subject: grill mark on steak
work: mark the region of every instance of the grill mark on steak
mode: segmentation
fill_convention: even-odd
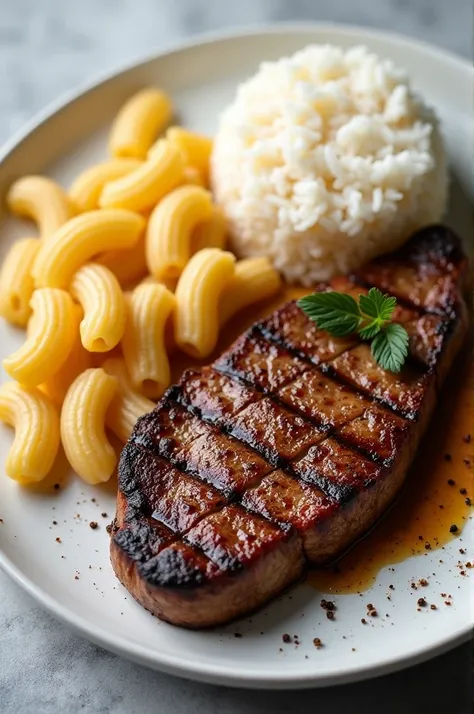
[[[139,421],[132,437],[134,448],[142,451],[144,463],[152,459],[159,474],[157,490],[142,488],[142,475],[156,472],[141,463],[122,479],[132,461],[126,446],[121,460],[116,522],[118,530],[112,540],[111,553],[117,575],[144,606],[168,621],[194,628],[219,623],[251,610],[302,576],[303,556],[316,563],[327,562],[375,522],[398,491],[435,400],[436,391],[466,331],[459,289],[464,279],[462,253],[445,251],[439,239],[430,253],[452,279],[457,305],[447,300],[446,282],[436,280],[423,298],[421,309],[419,295],[405,290],[395,317],[409,329],[412,356],[419,364],[407,364],[399,376],[389,375],[370,362],[365,343],[334,344],[291,302],[247,332],[208,369],[187,371],[179,384],[168,391],[152,416]],[[391,269],[399,294],[408,283],[399,256],[378,259],[384,276]],[[432,276],[439,268],[422,272],[422,253],[413,241],[411,251],[405,254],[410,276]],[[339,279],[344,291],[361,291],[360,276]],[[149,493],[158,507],[150,512]],[[319,289],[338,289],[335,281]]]

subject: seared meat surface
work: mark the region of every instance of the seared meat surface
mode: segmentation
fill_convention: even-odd
[[[341,277],[317,289],[345,291],[357,295],[374,285],[399,299],[395,319],[404,324],[410,336],[410,356],[399,375],[385,371],[374,362],[368,346],[354,337],[337,339],[318,329],[292,301],[244,333],[212,366],[185,372],[179,384],[169,389],[153,412],[141,418],[122,454],[119,471],[119,491],[111,547],[112,566],[123,584],[144,607],[167,621],[187,627],[202,627],[220,624],[255,609],[301,577],[307,562],[321,564],[335,558],[375,523],[399,491],[436,402],[438,390],[467,332],[467,310],[463,298],[468,266],[456,237],[445,227],[432,227],[419,232],[397,253],[377,259],[349,278]]]

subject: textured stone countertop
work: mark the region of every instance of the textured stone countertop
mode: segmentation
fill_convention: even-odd
[[[65,91],[104,71],[178,39],[204,31],[230,26],[289,20],[325,20],[377,27],[410,35],[472,58],[472,0],[279,0],[80,0],[0,0],[0,144],[40,109]],[[472,711],[472,681],[469,675],[469,645],[415,668],[377,680],[333,689],[298,693],[247,692],[191,683],[148,670],[125,661],[81,639],[51,617],[0,572],[0,714],[48,714],[85,712],[89,714],[188,714],[250,714],[312,711],[361,714],[409,714],[446,712],[464,714]]]

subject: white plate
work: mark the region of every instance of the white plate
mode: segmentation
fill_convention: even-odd
[[[3,568],[47,609],[88,638],[113,651],[148,666],[196,679],[238,686],[285,688],[328,685],[378,675],[426,658],[467,638],[473,622],[470,579],[459,577],[457,567],[459,542],[454,541],[444,550],[442,572],[437,552],[396,565],[394,573],[385,569],[363,599],[355,595],[338,596],[338,618],[329,623],[320,607],[318,593],[303,584],[249,619],[215,631],[193,633],[161,623],[136,604],[116,581],[109,565],[106,526],[115,508],[112,488],[91,488],[72,475],[61,490],[23,490],[3,475],[1,482],[0,518],[0,562]],[[66,185],[81,170],[105,154],[105,127],[125,98],[142,85],[155,84],[164,87],[174,97],[182,123],[197,130],[213,133],[219,111],[230,98],[238,82],[254,72],[260,61],[291,53],[310,42],[330,42],[347,46],[362,43],[410,70],[415,85],[441,113],[455,180],[450,221],[466,235],[470,217],[469,202],[474,195],[471,142],[473,77],[469,65],[446,53],[396,37],[358,29],[306,24],[208,39],[153,58],[120,73],[57,106],[34,123],[3,152],[0,174],[0,194],[16,175],[45,171]],[[416,609],[409,581],[435,570],[445,590],[456,592],[454,604],[432,616]],[[364,628],[360,623],[367,601],[379,602],[389,583],[396,584],[392,599],[383,609],[391,618],[379,617]],[[28,228],[5,218],[0,225],[0,259],[15,239],[24,235]],[[2,358],[21,343],[23,335],[2,323],[0,327],[0,354]],[[0,465],[4,460],[12,437],[7,429],[0,428]],[[281,647],[284,632],[299,635],[301,644]],[[465,543],[473,536],[472,518],[462,537]],[[327,644],[317,651],[311,642],[317,635]],[[98,520],[100,528],[92,531],[87,525],[89,520]],[[244,637],[234,638],[237,630]]]

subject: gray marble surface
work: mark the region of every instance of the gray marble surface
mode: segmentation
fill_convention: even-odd
[[[52,99],[94,75],[180,38],[216,28],[288,20],[326,20],[378,27],[411,35],[470,58],[472,54],[472,0],[243,0],[30,0],[0,0],[0,144]],[[355,714],[418,714],[422,712],[464,714],[472,711],[471,653],[468,645],[416,668],[378,680],[328,690],[298,693],[246,692],[191,683],[149,671],[125,661],[81,639],[46,614],[0,572],[0,714],[46,714],[86,712],[92,714],[185,714],[194,711],[204,714],[280,713],[319,710],[338,714],[349,711]]]

